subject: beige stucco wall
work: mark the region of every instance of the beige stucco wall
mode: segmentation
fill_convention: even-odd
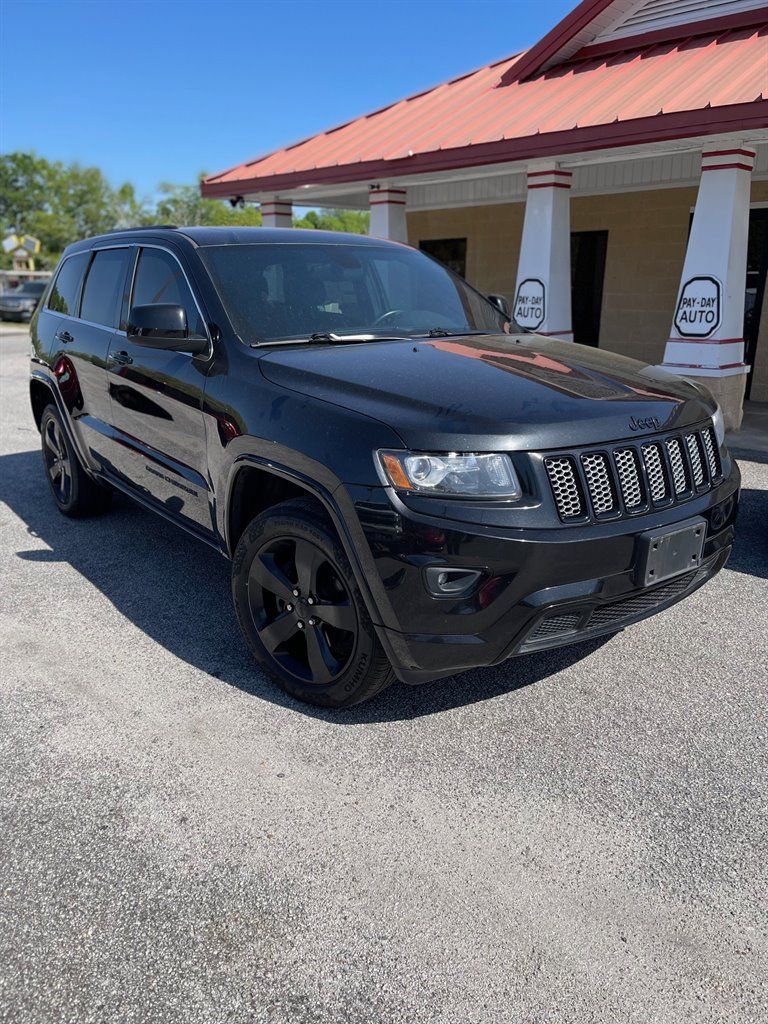
[[[599,346],[656,363],[661,362],[669,334],[685,253],[691,211],[696,199],[696,188],[676,188],[573,198],[571,204],[571,230],[608,230],[608,237]],[[525,204],[521,203],[408,213],[409,242],[416,244],[423,240],[457,237],[467,237],[467,279],[482,291],[505,294],[511,301],[514,291]],[[768,289],[761,324],[752,399],[768,401]],[[768,182],[753,182],[752,202],[768,201]]]

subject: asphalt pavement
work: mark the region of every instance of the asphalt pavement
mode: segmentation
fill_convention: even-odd
[[[339,715],[308,709],[281,695],[255,668],[238,633],[230,601],[227,562],[201,544],[122,498],[100,519],[69,522],[56,512],[48,495],[28,401],[26,337],[4,332],[0,346],[0,1021],[28,1024],[111,1022],[208,1024],[511,1024],[757,1022],[768,1018],[768,800],[768,460],[743,461],[744,494],[737,546],[727,569],[685,602],[611,639],[520,659],[418,688],[396,685],[373,702]]]

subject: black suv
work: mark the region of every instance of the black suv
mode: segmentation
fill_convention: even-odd
[[[7,321],[29,321],[32,317],[40,299],[47,288],[47,281],[26,281],[19,287],[11,291],[0,293],[0,320]]]
[[[113,490],[122,491],[232,558],[232,594],[242,631],[256,659],[290,694],[316,704],[340,708],[374,695],[395,676],[411,684],[614,631],[670,605],[703,584],[723,566],[731,550],[740,476],[723,443],[723,417],[709,393],[695,384],[608,352],[524,333],[511,321],[503,298],[489,300],[434,260],[410,247],[364,237],[298,230],[163,227],[115,233],[69,246],[32,325],[31,400],[53,498],[66,516],[88,515],[106,509]]]

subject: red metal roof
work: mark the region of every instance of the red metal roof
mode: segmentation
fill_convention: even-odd
[[[762,24],[707,32],[682,40],[650,41],[623,52],[575,59],[528,80],[501,84],[506,72],[519,61],[519,54],[295,144],[207,178],[201,187],[205,196],[230,196],[248,192],[276,191],[301,185],[353,181],[469,166],[675,138],[768,127],[768,17]]]

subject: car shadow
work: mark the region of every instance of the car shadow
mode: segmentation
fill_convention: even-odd
[[[608,637],[512,660],[492,668],[474,670],[414,688],[398,682],[374,700],[342,712],[314,708],[289,698],[256,667],[239,631],[230,599],[228,563],[221,555],[130,500],[117,495],[111,511],[94,519],[70,520],[60,515],[49,494],[37,450],[0,456],[0,499],[25,523],[30,536],[46,544],[15,552],[24,562],[67,563],[107,597],[114,607],[150,638],[187,663],[249,694],[336,724],[351,724],[396,721],[431,715],[515,691],[562,671],[598,649]]]
[[[742,487],[736,529],[736,539],[733,550],[727,565],[730,570],[761,578],[768,579],[768,490]]]

